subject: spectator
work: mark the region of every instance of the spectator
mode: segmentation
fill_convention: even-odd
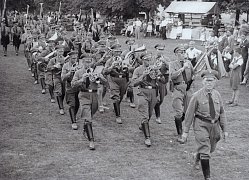
[[[128,25],[128,26],[125,32],[125,36],[130,37],[133,35],[133,22],[129,22]]]
[[[135,37],[136,39],[140,39],[140,32],[142,24],[142,23],[138,17],[135,22]]]

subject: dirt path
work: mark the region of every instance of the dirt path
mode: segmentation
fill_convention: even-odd
[[[0,171],[0,179],[67,179],[102,180],[116,179],[167,180],[197,180],[202,179],[202,172],[192,172],[192,155],[195,149],[193,133],[191,131],[189,140],[186,145],[179,145],[176,141],[174,122],[172,117],[171,98],[169,94],[164,100],[162,116],[163,124],[159,125],[152,119],[151,123],[152,147],[148,149],[143,143],[143,135],[138,129],[139,119],[137,111],[129,107],[127,101],[121,105],[124,122],[121,126],[115,123],[113,109],[109,103],[110,110],[102,115],[96,114],[93,125],[96,142],[96,151],[89,151],[87,147],[87,140],[82,134],[82,122],[79,120],[80,128],[77,132],[72,130],[66,104],[66,112],[64,116],[59,115],[56,104],[50,104],[48,94],[42,95],[40,85],[34,85],[22,53],[17,57],[11,52],[8,57],[3,57],[1,51],[0,56]],[[226,143],[221,142],[211,160],[211,174],[214,179],[225,180],[239,180],[248,179],[249,173],[249,148],[248,139],[249,133],[248,129],[249,105],[248,89],[243,86],[241,94],[241,106],[233,108],[226,107],[229,124],[230,137]],[[218,87],[226,101],[231,94],[231,90],[224,90],[229,88],[229,79],[221,80]],[[142,41],[152,47],[160,40],[148,39]],[[169,40],[169,50],[173,49],[175,42]],[[172,57],[172,52],[167,54]],[[124,39],[120,39],[122,44]]]

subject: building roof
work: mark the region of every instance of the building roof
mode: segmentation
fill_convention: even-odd
[[[217,14],[217,10],[219,13],[219,11],[215,6],[216,2],[206,2],[188,1],[174,1],[166,8],[165,12],[172,13],[177,13],[194,14]]]

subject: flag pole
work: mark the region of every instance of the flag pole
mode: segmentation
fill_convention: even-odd
[[[44,3],[40,3],[40,17],[42,20],[42,11],[43,11],[42,7]]]
[[[6,0],[4,0],[4,6],[2,14],[2,21],[4,19],[4,15],[6,10]]]
[[[30,5],[27,5],[27,12],[26,21],[26,25],[28,21],[29,6]]]

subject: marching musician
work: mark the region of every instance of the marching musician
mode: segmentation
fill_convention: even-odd
[[[89,141],[89,146],[90,150],[94,150],[95,149],[93,132],[92,127],[92,120],[93,116],[96,112],[98,109],[97,91],[99,82],[104,84],[108,82],[107,81],[102,74],[95,74],[92,68],[91,68],[94,62],[93,61],[92,57],[91,57],[86,54],[82,56],[83,60],[83,68],[75,72],[71,84],[73,88],[79,88],[80,90],[79,94],[79,98],[81,109],[81,117],[84,121],[84,131],[87,135],[87,137]]]
[[[160,107],[164,100],[164,98],[167,94],[167,84],[169,77],[169,63],[166,61],[170,61],[163,55],[164,48],[165,50],[165,45],[159,44],[158,43],[155,47],[155,48],[157,51],[156,57],[155,58],[156,62],[155,62],[159,68],[161,73],[164,77],[165,78],[165,82],[158,81],[158,87],[160,100],[159,101],[155,106],[154,108],[156,117],[156,122],[159,124],[161,124],[160,113],[161,115]]]
[[[94,48],[95,42],[93,39],[93,36],[91,32],[88,32],[85,40],[82,45],[82,46],[81,50],[82,54],[88,53],[92,53]]]
[[[27,60],[27,64],[28,64],[29,71],[31,71],[31,64],[30,49],[32,41],[31,27],[29,25],[25,25],[24,27],[24,31],[25,31],[23,35],[22,33],[21,41],[24,45],[24,54]]]
[[[1,44],[3,47],[4,56],[7,56],[7,47],[10,42],[10,36],[9,38],[10,33],[10,29],[6,24],[6,22],[4,18],[1,23],[1,37],[0,41],[1,39]]]
[[[188,98],[189,94],[186,92],[189,91],[191,85],[193,81],[194,73],[193,67],[190,61],[186,59],[185,48],[181,45],[177,46],[174,50],[175,55],[177,56],[177,60],[170,63],[170,69],[171,85],[174,86],[170,88],[173,93],[173,102],[172,104],[174,111],[175,124],[178,135],[178,140],[179,140],[182,134],[182,122],[184,121],[185,111],[187,107],[189,96]]]
[[[16,21],[15,20],[14,25],[11,30],[12,35],[13,39],[13,45],[15,48],[16,56],[18,56],[20,44],[21,44],[21,38],[22,30],[20,26],[18,26],[18,22]]]
[[[158,85],[157,87],[158,82],[162,83],[166,83],[164,76],[161,74],[159,69],[155,66],[153,66],[153,60],[152,53],[144,53],[141,58],[142,58],[143,64],[136,68],[134,71],[132,79],[132,85],[135,87],[139,87],[139,91],[137,94],[137,106],[139,114],[142,120],[141,122],[141,126],[139,126],[139,129],[143,131],[145,136],[145,145],[149,147],[150,146],[151,146],[150,134],[149,125],[149,121],[152,115],[153,110],[158,102],[159,102],[158,93]]]
[[[65,82],[66,96],[66,102],[69,106],[69,112],[72,124],[72,129],[77,131],[78,127],[76,123],[76,117],[79,107],[79,100],[78,96],[79,92],[77,88],[73,88],[71,84],[71,82],[76,71],[82,68],[82,64],[79,63],[78,58],[78,52],[76,51],[72,51],[69,53],[70,59],[70,60],[63,65],[61,76],[62,80],[63,81]]]
[[[43,49],[40,53],[37,58],[37,66],[40,82],[42,87],[42,91],[43,95],[46,91],[45,89],[47,85],[47,87],[49,91],[51,102],[51,103],[55,103],[55,99],[53,90],[54,90],[52,74],[52,71],[48,71],[47,69],[47,65],[51,58],[55,56],[55,44],[53,41],[49,41],[45,42],[45,35],[41,34],[40,37],[40,42],[43,48]],[[51,57],[46,57],[51,53],[52,53]]]
[[[62,67],[64,63],[65,60],[63,55],[64,53],[64,46],[60,45],[58,45],[57,44],[56,49],[57,56],[55,57],[50,60],[47,66],[47,70],[52,72],[52,84],[51,84],[54,88],[54,94],[56,97],[59,108],[59,111],[61,115],[64,115],[64,108],[63,103],[65,92],[65,83],[62,81],[61,76]]]
[[[108,75],[108,80],[110,88],[111,94],[111,98],[113,102],[114,109],[116,117],[116,121],[118,124],[122,124],[122,120],[120,114],[120,104],[126,92],[129,76],[129,72],[127,67],[123,67],[122,64],[122,59],[120,56],[122,52],[120,44],[115,44],[110,48],[112,49],[113,57],[108,60],[107,61],[105,65],[104,72],[105,75]]]

